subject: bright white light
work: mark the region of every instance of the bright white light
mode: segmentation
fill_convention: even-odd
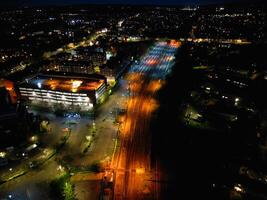
[[[65,100],[67,98],[63,95],[62,94],[62,99]]]
[[[0,157],[3,158],[6,156],[6,152],[0,152]]]
[[[43,86],[42,85],[41,82],[38,82],[37,85],[39,89]]]
[[[106,53],[106,59],[109,60],[110,60],[111,56],[112,58],[112,53],[108,51]]]
[[[36,94],[33,90],[32,94],[35,96]]]
[[[72,88],[75,89],[79,87],[82,83],[82,81],[76,80],[77,81],[73,81],[72,84]]]
[[[234,189],[238,192],[242,192],[243,191],[241,187],[239,186],[234,186]]]
[[[57,170],[63,171],[64,169],[64,167],[60,165],[57,167]]]
[[[239,102],[241,100],[239,98],[235,98],[235,102]]]
[[[105,28],[101,30],[102,33],[106,33],[108,31],[107,28]]]

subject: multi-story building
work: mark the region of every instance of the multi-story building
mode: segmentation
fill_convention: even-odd
[[[28,79],[24,82],[19,85],[19,90],[22,98],[26,100],[31,104],[39,106],[54,107],[58,105],[60,109],[72,109],[84,111],[88,111],[92,109],[95,105],[101,101],[106,90],[106,81],[105,77],[96,74],[92,75],[83,76],[72,74],[68,78],[67,74],[40,74],[34,78]]]

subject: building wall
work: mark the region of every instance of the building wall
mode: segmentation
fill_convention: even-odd
[[[102,100],[101,99],[105,93],[106,92],[106,88],[105,84],[101,85],[96,91],[95,95],[96,99],[96,103],[98,103]]]
[[[51,105],[59,104],[63,105],[64,108],[68,108],[70,106],[79,106],[82,110],[86,111],[87,110],[91,110],[93,107],[95,100],[92,95],[83,93],[77,93],[65,92],[55,91],[40,89],[21,87],[19,87],[19,88],[22,98],[29,100],[29,102],[36,105],[46,103],[44,104],[53,106]]]
[[[52,65],[45,66],[44,69],[45,71],[49,71],[64,72],[77,73],[90,74],[94,73],[94,70],[92,66],[90,64],[89,66],[85,65],[70,65],[54,64],[50,64]]]

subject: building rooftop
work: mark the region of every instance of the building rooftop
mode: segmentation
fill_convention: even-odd
[[[83,77],[75,76],[71,77],[58,75],[48,75],[40,74],[34,78],[28,79],[19,86],[22,87],[29,87],[38,89],[51,90],[66,92],[71,92],[75,93],[86,92],[96,90],[104,83],[105,83],[105,79],[98,78],[94,76],[92,77]]]

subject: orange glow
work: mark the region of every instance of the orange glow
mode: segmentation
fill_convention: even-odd
[[[163,81],[157,80],[153,80],[155,81],[151,81],[148,85],[147,88],[148,92],[149,92],[153,93],[157,91],[163,86],[165,82]]]
[[[145,173],[145,169],[143,168],[136,168],[136,173],[139,174],[144,174]]]
[[[93,82],[89,82],[78,80],[68,80],[52,79],[48,79],[50,80],[45,80],[42,84],[44,88],[47,88],[53,90],[62,90],[67,91],[78,92],[84,90],[97,90],[104,82],[104,80],[98,80]]]
[[[154,111],[158,108],[159,104],[155,98],[156,92],[160,90],[165,83],[165,81],[161,80],[150,79],[145,74],[133,72],[135,73],[127,73],[126,80],[128,81],[131,94],[128,98],[127,109],[122,123],[120,127],[120,144],[118,153],[113,158],[111,162],[111,168],[116,170],[114,186],[114,199],[145,199],[160,199],[160,184],[146,180],[151,179],[160,180],[160,166],[152,164],[150,158],[150,147],[151,143],[150,138],[150,122]],[[145,60],[146,64],[150,66],[155,65],[163,60],[169,62],[173,60],[175,56],[167,56],[170,54],[162,54],[162,58],[149,58]],[[157,43],[160,45],[167,45],[170,47],[177,48],[182,44],[179,42],[172,39],[169,43],[165,42]]]
[[[170,46],[176,48],[177,48],[181,46],[181,42],[180,41],[172,40],[170,42]]]
[[[130,82],[138,82],[142,80],[144,75],[141,73],[129,73],[128,75],[127,73],[126,80],[128,80]]]
[[[159,61],[153,58],[146,60],[146,65],[152,66],[158,64]]]
[[[11,98],[11,102],[14,103],[18,102],[17,101],[17,95],[14,89],[14,85],[13,82],[6,80],[0,80],[0,87],[5,87],[9,94]]]
[[[173,60],[174,58],[174,56],[167,56],[166,58],[166,62],[167,60],[168,62]]]

